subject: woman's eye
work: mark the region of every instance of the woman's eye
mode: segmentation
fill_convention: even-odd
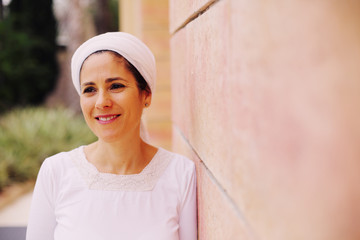
[[[93,87],[88,87],[84,89],[83,92],[84,93],[90,93],[95,92],[95,88]]]
[[[119,83],[115,83],[111,85],[111,89],[114,90],[112,89],[116,90],[114,89],[120,89],[125,87],[125,85]]]

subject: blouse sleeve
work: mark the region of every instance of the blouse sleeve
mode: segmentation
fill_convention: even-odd
[[[54,180],[49,167],[45,160],[40,169],[36,182],[33,194],[32,202],[31,206],[29,219],[26,236],[26,240],[54,240],[54,231],[56,224],[55,216],[54,211]]]
[[[196,175],[195,166],[193,165],[192,171],[186,182],[187,183],[183,197],[179,220],[179,234],[180,240],[197,240],[197,215],[196,192]]]

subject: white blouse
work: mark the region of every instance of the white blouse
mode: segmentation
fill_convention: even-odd
[[[119,175],[99,172],[94,165],[87,161],[82,146],[69,152],[63,152],[46,159],[40,169],[34,191],[26,239],[31,240],[180,240],[197,240],[196,197],[196,174],[193,162],[183,156],[169,152],[161,148],[157,152],[149,164],[139,174],[127,175]]]

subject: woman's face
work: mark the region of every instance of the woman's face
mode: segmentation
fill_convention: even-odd
[[[80,74],[80,81],[81,89],[80,102],[82,111],[85,119],[89,127],[98,138],[107,142],[115,141],[125,137],[134,137],[139,136],[140,121],[143,109],[146,103],[150,104],[151,96],[144,92],[140,94],[136,80],[132,74],[125,66],[124,60],[109,52],[103,52],[90,55],[83,64]]]

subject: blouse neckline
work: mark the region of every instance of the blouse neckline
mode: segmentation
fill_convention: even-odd
[[[80,174],[87,184],[88,188],[92,190],[124,191],[151,191],[155,186],[158,180],[170,162],[170,158],[166,150],[159,148],[151,160],[140,173],[136,174],[123,175],[117,174],[100,172],[93,164],[88,161],[84,152],[84,146],[82,146],[72,151],[72,159],[79,170]]]

